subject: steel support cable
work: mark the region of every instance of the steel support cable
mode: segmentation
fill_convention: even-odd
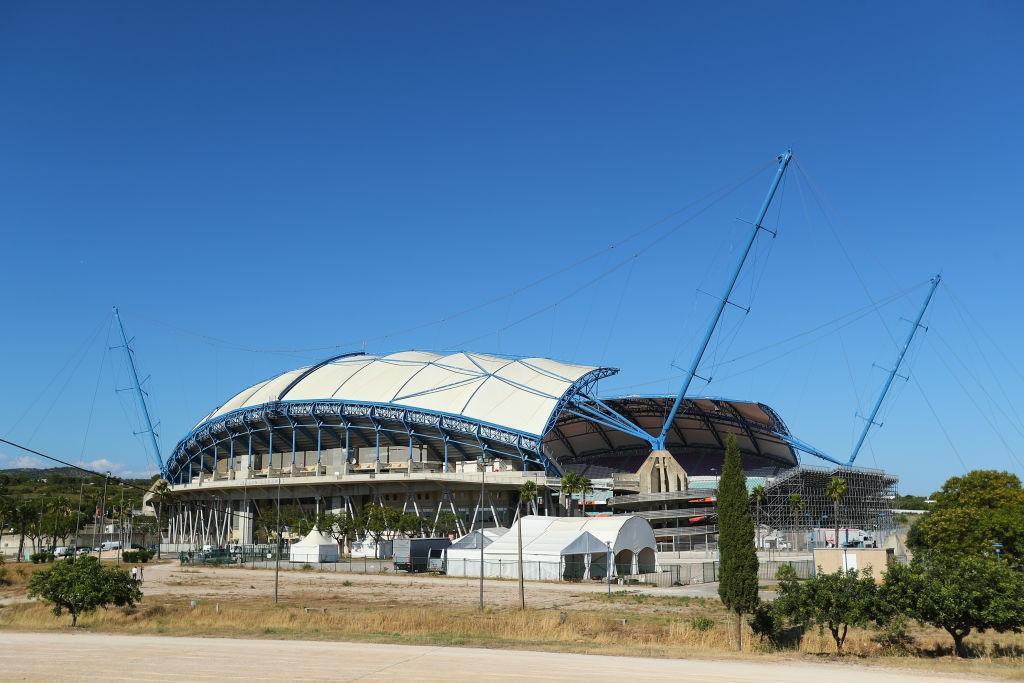
[[[88,440],[91,430],[91,426],[99,390],[107,357],[109,354],[109,343],[110,323],[108,327],[107,339],[97,374],[96,382],[87,417],[87,423],[80,451],[79,464],[83,463]],[[110,321],[111,325],[113,321],[112,315]]]
[[[7,431],[5,435],[10,436],[54,383],[74,360],[88,345],[92,343],[95,333],[102,329],[103,323],[108,321],[111,316],[108,314],[101,319],[96,328],[89,333],[78,348],[72,353],[61,367],[51,378],[44,387],[30,403],[12,426]]]
[[[813,181],[798,159],[797,168],[804,178],[820,209],[825,222],[839,245],[842,252],[869,300],[874,303],[874,299],[866,283],[829,217],[822,198]],[[885,330],[895,348],[899,349],[899,345],[883,317],[879,316]]]
[[[968,471],[967,465],[955,445],[933,405],[923,387],[914,375],[910,379],[916,386],[934,418],[940,430],[943,434],[948,444],[963,468],[964,472]]]
[[[977,328],[988,340],[1004,359],[1009,367],[1024,381],[1024,373],[1018,368],[1014,362],[997,343],[993,337],[987,332],[976,316],[972,314],[963,301],[959,299],[945,280],[943,280],[942,285],[955,303],[957,303],[974,323]]]
[[[932,344],[932,348],[936,351],[936,355],[939,359],[950,375],[959,386],[963,392],[992,430],[995,435],[1004,446],[1011,459],[1011,464],[1015,464],[1024,469],[1024,464],[1017,455],[1005,438],[1002,432],[980,405],[964,384],[949,365],[936,345]]]
[[[999,374],[995,371],[986,354],[960,308],[960,303],[950,292],[956,313],[962,324],[975,346],[985,365],[995,382],[1005,402],[1013,413],[1018,425],[1024,425],[1024,421],[1013,403],[999,378]]]
[[[196,332],[147,316],[136,313],[137,317],[180,333],[203,339],[208,343],[246,352],[288,355],[335,350],[370,341],[380,341],[444,323],[485,308],[540,285],[556,277],[579,267],[610,251],[627,244],[634,239],[714,198],[713,205],[752,180],[765,170],[778,162],[773,159],[754,168],[744,176],[724,184],[682,207],[634,231],[621,240],[593,252],[537,278],[527,284],[440,318],[367,339],[355,340],[346,343],[304,348],[282,349],[255,348]],[[704,212],[708,206],[699,211]]]
[[[884,307],[896,300],[905,296],[907,292],[927,284],[927,280],[908,289],[879,300],[877,304],[871,304],[847,313],[815,327],[743,354],[722,362],[721,366],[728,365],[788,343],[809,335],[836,324],[846,319],[852,318],[832,329],[828,330],[818,337],[779,354],[764,362],[728,376],[726,379],[757,369],[809,346],[851,325],[869,315],[877,308]],[[619,390],[652,385],[665,381],[678,380],[683,375],[672,375],[649,381],[617,387],[612,390]]]
[[[80,466],[11,440],[0,437],[0,443],[6,444],[25,452],[59,464],[91,476],[103,478],[141,492],[145,494],[150,492],[150,489],[140,486],[125,478],[109,473],[103,473]],[[188,501],[187,505],[200,509],[215,510],[210,506],[198,501]],[[247,513],[232,511],[236,514],[251,521],[255,521],[255,517]],[[263,520],[261,512],[258,519]]]
[[[94,333],[88,344],[82,350],[77,361],[67,375],[59,390],[33,430],[26,443],[31,443],[65,391],[84,361],[90,349],[102,331],[102,322]]]
[[[976,384],[991,404],[1010,424],[1020,437],[1024,437],[1024,431],[1002,407],[1001,402],[997,401],[989,392],[981,380],[960,357],[944,337],[935,329],[935,334],[950,353]]]
[[[529,320],[570,299],[626,266],[639,256],[646,253],[699,217],[708,210],[724,199],[728,193],[717,198],[692,215],[674,226],[629,256],[575,288],[552,303],[541,307],[505,326],[501,330],[509,329]],[[490,336],[495,333],[493,329],[485,333],[469,338],[448,346],[447,349],[460,349],[471,343]]]
[[[598,365],[603,365],[609,346],[621,312],[622,307],[636,264],[636,258],[634,258],[630,266],[626,276],[625,281],[621,289],[620,294],[609,328],[605,343],[598,361]]]

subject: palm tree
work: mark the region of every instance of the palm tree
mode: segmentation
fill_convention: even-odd
[[[839,513],[840,503],[847,491],[847,483],[840,477],[835,476],[831,478],[826,488],[826,494],[833,502],[833,518],[835,529],[835,546],[839,548]]]
[[[535,480],[526,480],[521,486],[519,492],[519,498],[520,506],[524,501],[528,501],[528,508],[536,508],[536,500],[539,490]]]
[[[593,488],[592,482],[588,477],[580,476],[577,490],[581,495],[580,501],[581,515],[585,517],[585,503],[586,495],[592,493],[594,489]]]
[[[795,540],[798,540],[799,516],[801,512],[805,509],[806,505],[799,493],[793,493],[788,496],[788,503],[790,511],[793,517],[793,527]]]
[[[573,515],[572,500],[572,496],[580,490],[582,476],[574,472],[568,472],[561,478],[561,491],[566,497],[566,507],[571,518]]]
[[[766,491],[763,484],[756,484],[751,490],[751,500],[753,501],[755,508],[756,547],[760,549],[760,514],[762,505],[766,497]]]

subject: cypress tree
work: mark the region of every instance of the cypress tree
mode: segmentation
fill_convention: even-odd
[[[754,543],[754,527],[751,519],[746,481],[738,445],[734,436],[730,434],[727,438],[727,445],[724,463],[718,489],[717,508],[719,532],[720,578],[719,595],[724,605],[736,614],[736,639],[738,651],[742,649],[742,615],[753,611],[758,604],[758,560]]]

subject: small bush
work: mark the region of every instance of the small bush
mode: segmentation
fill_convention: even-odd
[[[698,616],[691,620],[690,624],[693,629],[700,632],[705,632],[711,630],[715,624],[714,620],[706,616]]]
[[[314,570],[313,569],[313,568],[310,564],[306,563],[301,566],[301,571],[306,571],[306,572]]]
[[[11,584],[11,580],[7,577],[7,570],[0,562],[0,586],[6,586]]]
[[[122,558],[124,562],[131,563],[147,563],[154,555],[155,552],[143,549],[138,550],[130,550],[122,552]]]
[[[879,633],[873,637],[874,641],[879,644],[887,655],[905,656],[911,653],[916,643],[915,639],[909,632],[907,619],[901,615],[897,615],[880,629]]]
[[[353,585],[353,581],[347,579],[342,582],[342,586],[349,587]]]
[[[51,552],[41,551],[40,552],[32,553],[29,558],[33,564],[38,564],[51,562],[54,560],[54,556]]]
[[[801,623],[787,626],[785,618],[779,614],[777,606],[773,603],[762,602],[757,606],[752,614],[749,624],[752,632],[760,641],[771,649],[798,648],[805,632],[805,628]]]

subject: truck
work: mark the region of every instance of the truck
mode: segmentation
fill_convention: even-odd
[[[393,540],[394,564],[394,569],[412,572],[420,572],[427,571],[432,559],[436,560],[442,557],[444,550],[451,545],[450,539],[446,538],[429,538],[397,539]]]

